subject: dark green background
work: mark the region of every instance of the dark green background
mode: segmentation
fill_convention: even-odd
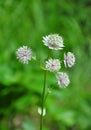
[[[40,66],[40,62],[42,62],[46,58],[49,51],[47,47],[43,45],[42,41],[42,37],[53,33],[57,33],[63,37],[65,45],[64,51],[53,52],[54,57],[59,58],[63,57],[63,52],[71,51],[75,53],[76,59],[76,63],[74,67],[70,69],[61,69],[68,72],[71,82],[67,89],[60,89],[57,85],[56,80],[54,75],[48,72],[47,82],[47,86],[54,86],[54,88],[46,101],[46,105],[47,113],[44,120],[44,130],[91,130],[91,1],[89,0],[0,0],[0,130],[38,130],[39,126],[39,116],[37,112],[37,108],[40,103],[42,90],[43,86],[43,72]],[[28,65],[24,65],[18,62],[15,54],[18,47],[23,46],[21,45],[26,45],[32,48],[34,54],[37,58],[37,62],[32,60]]]

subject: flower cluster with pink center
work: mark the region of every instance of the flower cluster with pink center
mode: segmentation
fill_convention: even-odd
[[[73,53],[69,52],[66,54],[64,52],[64,63],[65,67],[69,66],[67,67],[72,67],[75,63],[75,57]]]
[[[19,48],[16,52],[17,59],[19,59],[19,61],[25,64],[28,64],[28,61],[31,60],[32,56],[32,52],[31,49],[26,46],[23,46]]]
[[[66,88],[69,84],[70,83],[69,76],[68,77],[67,73],[63,72],[58,72],[56,76],[58,81],[58,84],[60,88]]]
[[[63,49],[64,45],[63,40],[63,38],[57,34],[53,34],[43,37],[43,41],[44,45],[49,47],[49,49],[58,50]]]
[[[45,62],[45,65],[46,69],[50,71],[50,72],[54,72],[59,71],[61,67],[60,60],[58,59],[51,59],[53,58],[49,59],[49,60]]]

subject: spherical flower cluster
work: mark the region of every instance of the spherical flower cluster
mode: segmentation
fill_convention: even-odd
[[[60,61],[57,59],[49,59],[49,60],[45,62],[45,65],[46,69],[50,71],[51,72],[59,71],[61,67]]]
[[[28,61],[31,60],[32,56],[32,52],[31,49],[26,46],[23,46],[19,48],[16,52],[17,59],[19,59],[19,61],[25,64],[28,64]]]
[[[65,67],[69,66],[67,67],[72,67],[75,63],[75,57],[73,53],[69,52],[66,54],[68,55],[64,54],[64,63]]]
[[[58,84],[60,88],[66,88],[69,84],[70,82],[69,77],[66,73],[62,72],[58,72],[56,76],[58,81]]]
[[[51,49],[58,50],[63,49],[64,45],[63,46],[64,42],[63,44],[63,38],[57,34],[53,34],[43,37],[43,42],[45,46],[47,46]]]

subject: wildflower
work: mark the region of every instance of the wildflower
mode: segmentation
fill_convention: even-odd
[[[28,61],[31,60],[32,56],[32,52],[31,49],[26,46],[23,46],[19,48],[16,52],[17,59],[19,59],[19,61],[25,64],[28,64]]]
[[[38,107],[38,113],[41,115],[42,112],[40,107]],[[44,107],[43,112],[43,116],[47,115],[46,114],[46,109]]]
[[[60,61],[57,59],[50,59],[44,63],[47,63],[45,65],[46,69],[50,71],[51,72],[59,71],[60,67],[61,69]]]
[[[66,73],[62,72],[58,72],[56,76],[58,81],[58,84],[60,88],[65,88],[69,85],[70,81],[68,75]]]
[[[75,61],[75,57],[73,53],[69,52],[68,51],[67,56],[64,52],[64,63],[65,67],[69,66],[67,67],[72,67],[74,65]]]
[[[63,49],[64,45],[63,44],[63,38],[57,34],[53,34],[43,37],[43,41],[44,45],[49,47],[51,49],[58,50]]]

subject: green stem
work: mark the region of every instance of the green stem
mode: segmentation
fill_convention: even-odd
[[[42,100],[41,111],[40,124],[40,130],[42,130],[43,126],[43,114],[44,102],[45,96],[46,84],[46,70],[44,70],[44,83],[42,96]]]

